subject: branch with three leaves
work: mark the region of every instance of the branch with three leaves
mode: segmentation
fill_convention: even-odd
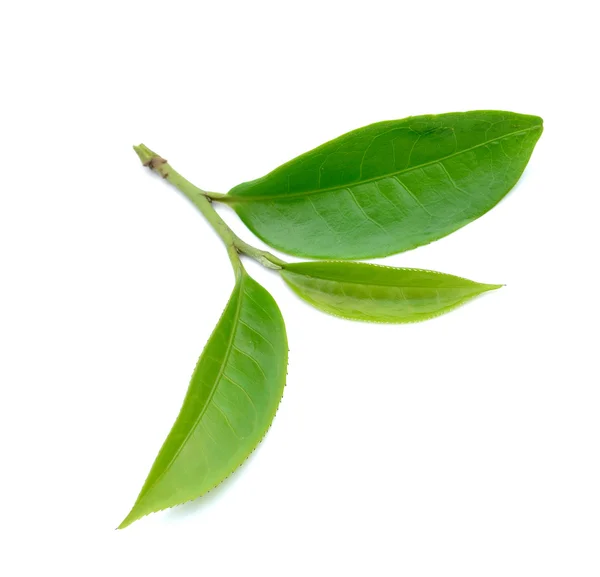
[[[246,272],[240,257],[246,256],[277,272],[295,293],[318,310],[348,319],[384,323],[405,323],[421,321],[444,314],[483,293],[500,287],[429,270],[398,268],[348,261],[386,256],[427,244],[451,233],[486,213],[510,191],[524,170],[543,129],[540,117],[499,111],[474,112],[419,116],[373,124],[346,134],[296,158],[259,179],[236,186],[227,194],[203,191],[178,174],[166,160],[143,145],[134,147],[141,161],[181,191],[197,207],[224,243],[235,273],[235,286],[225,309],[196,366],[182,408],[151,469],[134,506],[119,528],[123,528],[145,515],[192,500],[208,492],[239,467],[260,442],[270,426],[282,396],[286,375],[288,346],[283,316],[271,295]],[[213,209],[213,201],[230,205],[250,230],[270,246],[294,256],[325,260],[289,263],[240,239]]]

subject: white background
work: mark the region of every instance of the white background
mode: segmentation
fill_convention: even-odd
[[[0,24],[1,73],[0,160],[0,379],[2,575],[121,576],[141,575],[270,576],[598,576],[600,572],[600,379],[598,367],[598,63],[597,19],[592,2],[241,2],[20,1],[4,4]],[[380,120],[469,109],[501,109],[543,116],[546,129],[518,186],[497,208],[466,228],[431,245],[387,259],[385,264],[433,269],[507,286],[437,320],[408,326],[364,325],[326,316],[298,300],[275,275],[250,262],[247,269],[276,297],[286,320],[291,351],[286,393],[270,434],[242,469],[208,497],[114,531],[132,504],[182,401],[191,371],[228,298],[234,281],[224,249],[201,216],[181,195],[142,167],[130,146],[144,141],[200,187],[224,192],[341,133]],[[262,247],[226,207],[220,212],[242,237]]]

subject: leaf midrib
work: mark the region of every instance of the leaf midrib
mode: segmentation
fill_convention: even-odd
[[[201,421],[209,406],[224,373],[224,369],[228,361],[233,346],[241,309],[243,293],[244,274],[242,274],[238,290],[239,292],[239,298],[234,319],[234,326],[232,327],[231,334],[222,363],[209,395],[204,406],[185,437],[181,442],[179,447],[165,468],[153,482],[144,493],[145,497],[163,477],[168,472],[190,437]]]
[[[372,286],[382,288],[397,288],[401,289],[416,288],[423,288],[440,290],[441,289],[455,289],[493,286],[495,285],[487,285],[483,283],[476,283],[472,280],[473,285],[472,287],[463,285],[454,286],[434,287],[418,285],[383,284],[375,283],[366,283],[362,281],[349,280],[347,279],[342,280],[322,277],[304,273],[299,273],[292,270],[286,270],[287,274],[292,274],[299,277],[307,277],[316,280],[324,281],[343,284],[343,283],[359,285],[367,287]]]
[[[541,129],[541,125],[537,125],[529,128],[509,133],[497,138],[491,139],[465,149],[458,151],[446,156],[415,166],[390,173],[376,176],[371,178],[357,181],[342,185],[342,184],[327,188],[303,191],[290,194],[249,196],[241,195],[232,195],[229,193],[223,197],[218,199],[220,202],[233,203],[271,200],[284,200],[292,198],[296,198],[345,189],[392,177],[420,169],[435,164],[440,163],[446,160],[470,151],[504,139],[513,136]]]

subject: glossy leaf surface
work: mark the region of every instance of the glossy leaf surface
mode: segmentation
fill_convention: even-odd
[[[286,283],[303,299],[318,309],[333,315],[355,320],[388,323],[405,323],[426,320],[446,313],[481,293],[498,288],[502,285],[481,284],[455,276],[426,270],[388,267],[362,263],[326,261],[297,263],[286,265],[281,274]]]
[[[242,270],[228,303],[198,362],[182,407],[175,423],[158,455],[133,509],[119,527],[125,527],[146,514],[180,504],[203,495],[222,481],[244,461],[264,436],[272,421],[283,393],[286,373],[288,348],[284,323],[278,307],[269,293]]]
[[[463,113],[419,116],[373,124],[346,134],[292,160],[262,178],[236,186],[222,200],[232,206],[246,225],[266,243],[286,253],[313,258],[351,259],[381,257],[426,244],[449,234],[484,214],[502,199],[519,179],[542,132],[542,121],[539,117],[499,111],[475,111]]]

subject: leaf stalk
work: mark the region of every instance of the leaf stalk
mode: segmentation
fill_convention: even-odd
[[[225,244],[236,275],[240,274],[242,265],[238,254],[244,254],[255,260],[267,268],[278,270],[282,269],[287,263],[267,251],[263,251],[248,244],[237,236],[214,209],[211,200],[226,196],[221,194],[204,191],[190,182],[172,168],[168,161],[148,148],[143,144],[133,147],[143,165],[148,167],[161,176],[186,196],[203,215]]]

